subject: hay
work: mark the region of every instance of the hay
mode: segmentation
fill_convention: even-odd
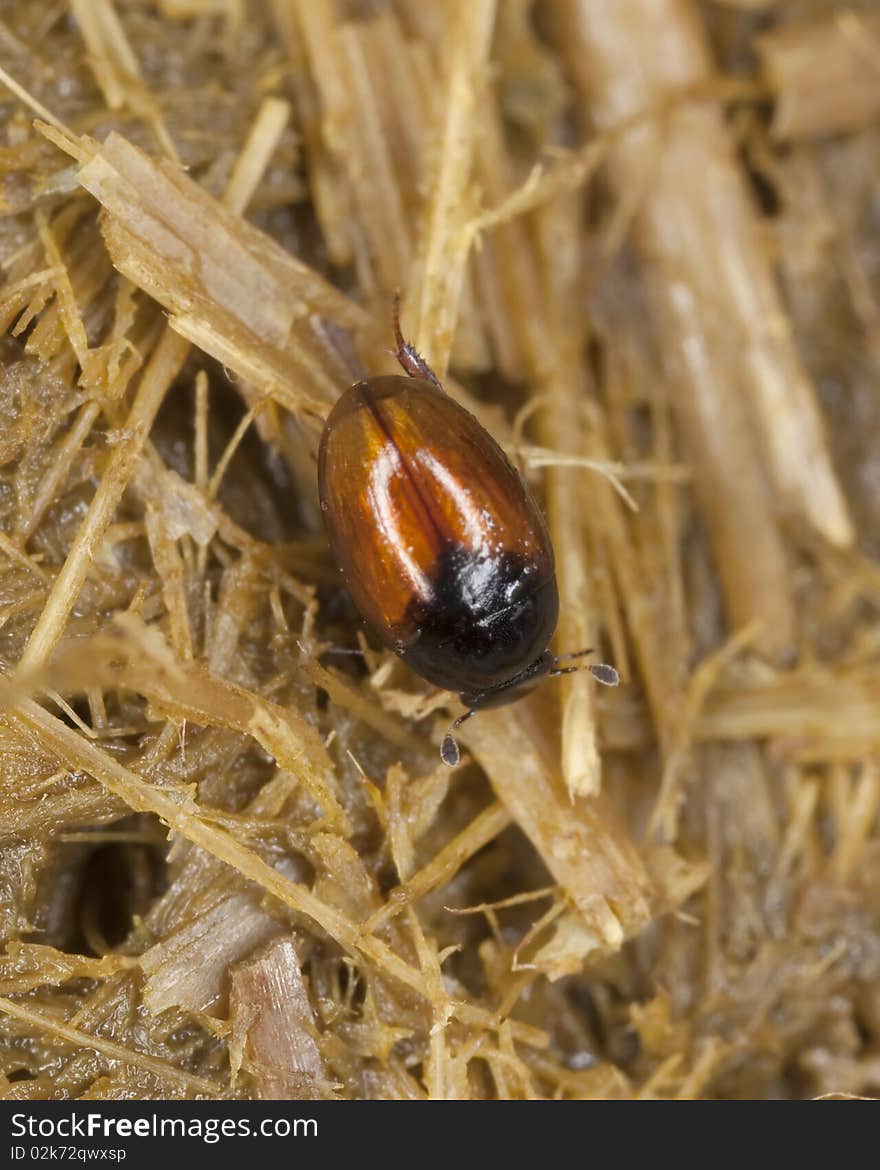
[[[0,1079],[4,1098],[593,1098],[871,1095],[880,1089],[879,644],[878,313],[876,6],[827,0],[454,0],[69,0],[68,5],[9,1],[0,14],[0,329]],[[625,679],[615,692],[578,673],[465,725],[462,766],[446,770],[436,752],[455,705],[370,642],[340,587],[320,526],[313,453],[329,405],[360,372],[390,372],[390,304],[399,285],[406,330],[449,387],[503,442],[542,496],[556,551],[562,605],[558,650],[596,645]]]

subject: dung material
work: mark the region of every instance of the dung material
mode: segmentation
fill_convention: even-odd
[[[880,1094],[880,540],[880,296],[876,177],[880,160],[880,73],[867,62],[880,36],[876,5],[813,0],[173,0],[12,0],[0,14],[0,1088],[3,1098],[791,1098]],[[555,653],[591,647],[621,675],[615,690],[581,670],[460,726],[461,759],[448,769],[437,750],[461,704],[418,678],[370,633],[344,591],[321,524],[314,459],[326,414],[355,379],[394,373],[390,308],[400,288],[404,331],[450,391],[501,443],[541,502],[554,547],[561,603]]]

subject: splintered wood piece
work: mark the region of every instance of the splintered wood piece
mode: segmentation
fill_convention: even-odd
[[[260,895],[252,890],[244,890],[217,899],[213,905],[193,913],[184,925],[168,933],[140,956],[140,965],[146,977],[143,995],[145,1006],[155,1015],[176,1006],[191,1012],[206,1012],[226,989],[226,979],[229,965],[248,955],[281,929],[279,922],[260,907]]]
[[[189,268],[211,272],[207,257],[199,257],[185,242],[185,228],[198,234],[193,238],[206,244],[212,233],[201,217],[193,217],[184,225],[181,199],[173,198],[173,176],[180,175],[190,196],[216,209],[218,216],[246,228],[239,216],[259,183],[271,151],[266,149],[265,133],[277,136],[282,126],[274,103],[268,104],[269,114],[259,115],[241,156],[248,160],[253,154],[261,161],[259,166],[240,161],[231,179],[225,208],[169,164],[158,165],[118,135],[110,135],[106,144],[89,159],[79,175],[84,187],[93,182],[95,195],[100,191],[128,223],[131,216],[155,246],[160,239],[166,248],[166,263],[173,256]],[[18,666],[25,671],[37,669],[49,659],[62,634],[83,586],[97,548],[132,477],[161,404],[189,354],[189,343],[170,328],[165,329],[143,374],[125,426],[123,441],[117,444],[62,569],[57,576]],[[223,261],[215,255],[214,285],[226,287]],[[280,247],[277,251],[298,268],[302,269]],[[184,234],[173,243],[173,226]],[[251,291],[257,297],[265,296],[266,288]],[[122,169],[114,169],[114,158]],[[333,291],[333,298],[345,300]]]
[[[241,207],[221,204],[173,164],[153,160],[115,132],[80,170],[78,179],[110,213],[102,228],[114,265],[172,313],[171,324],[248,380],[290,404],[311,403],[313,410],[335,399],[341,379],[326,372],[327,357],[312,327],[312,315],[323,316],[345,330],[368,327],[370,318],[327,281],[241,217]],[[268,113],[257,121],[254,150],[263,166],[270,155],[264,135],[277,136],[283,124],[277,101],[267,103]],[[238,203],[253,190],[260,170],[249,162],[235,167],[229,189]]]
[[[781,140],[801,140],[851,132],[874,125],[880,115],[880,13],[846,6],[819,20],[788,23],[757,38],[756,43],[764,74],[776,97],[772,126],[772,135]]]
[[[318,1047],[318,1031],[293,941],[289,938],[278,938],[254,958],[233,968],[231,980],[231,1015],[233,1022],[233,1050],[238,1045],[243,1050],[261,1098],[272,1100],[303,1100],[320,1099],[327,1095],[325,1087],[329,1079]]]
[[[535,732],[535,721],[529,717],[527,702],[520,701],[515,711],[508,708],[480,713],[461,735],[486,771],[498,797],[516,824],[524,831],[594,937],[596,947],[612,951],[618,950],[626,939],[639,931],[651,918],[651,880],[628,831],[617,822],[604,798],[572,799],[562,779],[557,762],[551,763]]]
[[[418,249],[420,256],[412,275],[414,293],[411,299],[418,307],[414,337],[416,348],[424,354],[440,378],[445,375],[451,350],[472,237],[465,220],[478,122],[475,109],[487,63],[496,8],[495,0],[458,0],[450,9],[447,48],[440,58],[448,63],[442,139],[436,157],[437,163],[425,209]]]
[[[711,82],[711,59],[690,0],[627,0],[608,6],[600,0],[557,0],[561,42],[586,111],[604,132],[636,119],[611,152],[610,177],[621,199],[637,191],[633,235],[659,324],[659,340],[675,391],[674,400],[734,626],[763,618],[768,644],[780,651],[790,644],[794,626],[785,562],[772,498],[809,520],[830,541],[845,546],[854,538],[847,508],[831,463],[814,391],[797,354],[760,234],[760,227],[717,104],[697,92]]]

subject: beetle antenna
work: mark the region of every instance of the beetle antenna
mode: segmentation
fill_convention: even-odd
[[[392,315],[394,334],[397,347],[394,354],[402,368],[409,376],[422,379],[430,382],[442,390],[440,382],[427,362],[403,336],[400,321],[401,291],[399,287],[394,292]]]
[[[620,684],[620,677],[616,669],[608,664],[594,664],[587,666],[582,666],[555,668],[549,671],[549,677],[557,677],[577,673],[583,670],[590,672],[596,681],[604,685],[614,687]]]
[[[553,664],[549,674],[552,678],[585,670],[589,671],[598,682],[607,686],[617,686],[620,682],[620,678],[616,669],[611,665],[602,663],[583,666],[569,666],[559,667],[559,663],[582,657],[594,651],[584,650],[557,656],[553,660]]]
[[[440,751],[441,759],[447,766],[454,767],[460,762],[461,755],[459,747],[453,735],[456,730],[477,712],[472,708],[454,721],[442,741]]]
[[[575,652],[571,652],[555,656],[553,660],[554,667],[559,663],[587,656],[595,652],[593,648],[588,648]]]

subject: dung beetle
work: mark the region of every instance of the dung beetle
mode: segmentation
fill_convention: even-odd
[[[467,712],[455,721],[441,744],[441,758],[451,767],[461,758],[453,732],[477,711],[514,702],[544,677],[570,673],[583,667],[560,664],[590,654],[588,650],[555,658],[548,647],[557,623],[559,604],[552,545],[543,516],[522,478],[497,443],[471,413],[446,394],[431,368],[402,335],[396,298],[393,319],[397,358],[406,375],[382,375],[355,382],[337,401],[325,422],[318,453],[319,498],[331,546],[354,604],[381,640],[425,680],[438,687],[458,692]],[[587,667],[601,684],[617,685],[615,668],[602,664]]]

